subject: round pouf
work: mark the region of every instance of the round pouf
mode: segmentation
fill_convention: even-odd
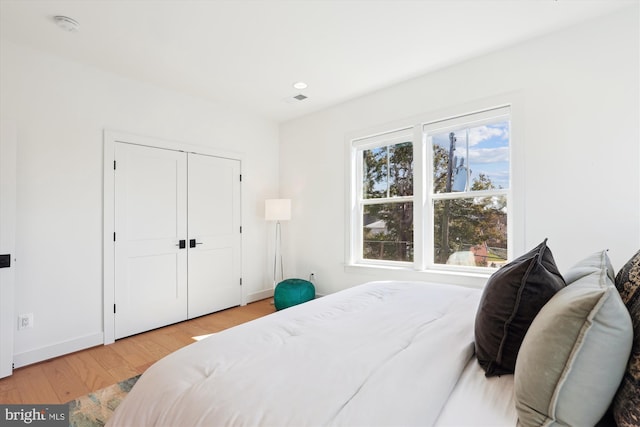
[[[315,287],[311,282],[301,279],[287,279],[277,284],[274,294],[274,303],[276,310],[280,310],[289,307],[311,300],[315,298]]]

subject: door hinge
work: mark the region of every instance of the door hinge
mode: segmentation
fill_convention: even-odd
[[[242,233],[242,226],[240,226],[239,232]]]
[[[116,239],[116,232],[114,232],[113,235],[113,240],[115,243]]]
[[[114,304],[113,309],[114,315],[116,312],[116,304]]]
[[[240,182],[242,182],[242,174],[240,174],[239,177]]]
[[[116,170],[116,160],[114,160],[113,165],[113,169]]]
[[[239,280],[241,287],[243,283],[242,281],[242,278],[240,278]]]

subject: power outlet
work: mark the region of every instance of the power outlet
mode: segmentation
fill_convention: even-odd
[[[34,317],[33,313],[29,313],[25,314],[22,314],[18,316],[18,330],[22,330],[30,328],[33,328],[34,321]]]

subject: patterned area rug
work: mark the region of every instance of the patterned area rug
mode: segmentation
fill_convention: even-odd
[[[71,427],[103,427],[116,408],[126,396],[140,377],[140,375],[138,375],[69,402],[69,419]]]

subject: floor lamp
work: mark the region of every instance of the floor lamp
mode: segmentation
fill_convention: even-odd
[[[281,250],[281,226],[280,221],[289,220],[291,219],[291,199],[267,199],[265,202],[265,219],[268,221],[276,221],[274,248],[273,288],[275,289],[276,284],[277,270],[277,261],[279,255],[280,261],[281,281],[284,277],[283,262]]]

